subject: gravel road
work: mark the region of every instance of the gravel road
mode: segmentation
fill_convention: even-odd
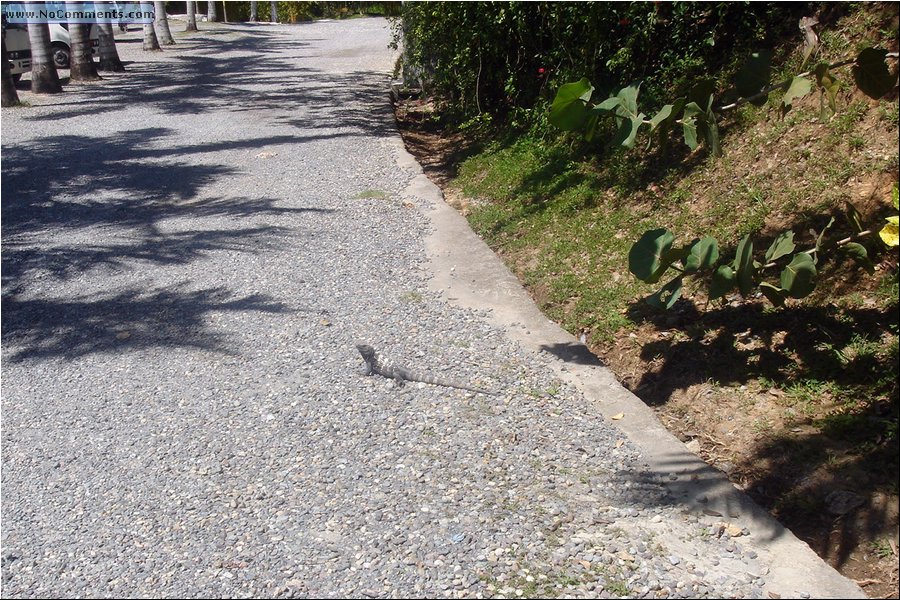
[[[394,60],[386,20],[364,19],[288,26],[219,25],[152,56],[141,51],[137,30],[124,36],[119,50],[130,71],[50,97],[30,98],[31,106],[2,111],[2,597],[622,597],[763,597],[768,568],[752,548],[752,532],[723,530],[717,519],[684,511],[644,467],[639,450],[589,402],[553,375],[546,358],[518,347],[480,313],[452,307],[429,289],[424,240],[430,229],[420,199],[403,196],[413,174],[397,164],[402,145],[394,128],[386,91]],[[497,398],[419,383],[396,389],[390,381],[363,375],[358,340],[417,370],[503,392]]]

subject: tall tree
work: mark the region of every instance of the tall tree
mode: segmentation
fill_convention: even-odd
[[[198,31],[196,19],[196,1],[187,1],[187,23],[184,31]]]
[[[207,22],[218,22],[219,20],[215,1],[210,0],[207,4]]]
[[[255,0],[250,0],[250,22],[258,22],[258,2]]]
[[[49,28],[48,23],[28,23],[28,31],[32,62],[31,77],[31,90],[35,93],[59,93],[63,91],[52,55]],[[29,1],[26,5],[28,10],[37,12],[42,6]]]
[[[175,43],[171,33],[165,8],[165,2],[161,1],[154,1],[155,16],[154,25],[159,43],[163,45],[174,45]]]
[[[70,68],[70,81],[92,81],[100,79],[92,55],[91,43],[89,37],[90,25],[81,23],[69,22],[69,29],[71,45]]]
[[[3,107],[13,106],[19,102],[19,100],[9,66],[8,55],[5,40],[5,30],[4,28],[0,42],[2,45],[2,87],[2,103],[0,103]]]
[[[105,71],[121,72],[125,70],[118,54],[113,33],[113,27],[112,23],[98,23],[100,47],[99,45],[99,61],[98,70]]]
[[[153,23],[148,23],[143,25],[143,45],[142,47],[144,51],[162,51],[155,32]]]
[[[270,3],[271,10],[271,14],[270,23],[277,23],[279,22],[278,18],[277,1],[272,0]]]

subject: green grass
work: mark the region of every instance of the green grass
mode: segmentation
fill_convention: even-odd
[[[555,319],[562,320],[569,327],[584,323],[600,339],[610,339],[613,333],[629,323],[618,310],[643,286],[627,272],[627,253],[632,243],[648,225],[635,212],[618,201],[624,191],[623,173],[630,173],[627,165],[617,164],[618,173],[598,173],[590,163],[574,162],[564,147],[545,148],[541,142],[525,138],[507,146],[497,145],[463,164],[457,184],[465,195],[490,200],[469,215],[473,228],[493,246],[519,257],[515,266],[520,277],[533,287],[541,288],[543,308]],[[608,285],[612,272],[618,283],[614,286]]]
[[[370,199],[387,200],[391,198],[391,194],[388,193],[381,190],[373,189],[366,189],[355,196],[356,199]]]
[[[880,539],[871,543],[870,548],[873,554],[879,558],[884,559],[892,558],[894,555],[890,542],[886,539]]]
[[[399,298],[402,302],[413,304],[419,304],[425,301],[424,295],[419,292],[415,291],[408,291],[401,294]]]
[[[832,127],[837,134],[844,135],[851,133],[867,114],[869,109],[868,103],[864,100],[857,100],[848,106],[841,108],[832,121]]]

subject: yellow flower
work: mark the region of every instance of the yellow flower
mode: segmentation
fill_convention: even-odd
[[[898,246],[898,234],[900,234],[900,225],[898,225],[898,216],[887,217],[888,224],[884,226],[879,235],[886,245],[890,247],[894,247]]]

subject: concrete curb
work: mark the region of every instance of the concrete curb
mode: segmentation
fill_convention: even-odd
[[[559,377],[572,384],[597,405],[606,418],[619,413],[626,415],[615,423],[643,452],[651,470],[664,477],[674,498],[687,510],[699,515],[717,513],[723,515],[712,519],[725,521],[750,531],[750,538],[740,538],[744,547],[753,546],[761,563],[769,567],[765,588],[771,597],[868,598],[861,588],[826,564],[808,545],[797,538],[728,481],[724,474],[703,462],[662,426],[651,409],[619,384],[611,372],[579,341],[543,315],[516,278],[482,240],[472,231],[464,217],[444,202],[440,189],[428,179],[416,161],[401,145],[398,149],[398,166],[416,175],[405,191],[405,197],[422,199],[433,208],[421,208],[435,229],[426,242],[432,274],[431,287],[442,294],[453,305],[476,310],[490,310],[490,322],[506,331],[506,336],[532,351],[549,353],[558,358],[553,363]]]

